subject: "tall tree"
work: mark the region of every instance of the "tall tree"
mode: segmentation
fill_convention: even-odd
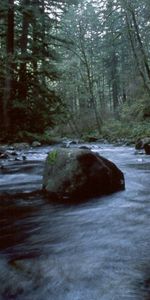
[[[9,113],[9,106],[13,103],[11,103],[13,96],[13,70],[13,65],[14,45],[14,0],[8,0],[7,5],[7,17],[6,46],[6,55],[5,74],[4,86],[3,103],[3,115],[2,113],[3,126],[5,130],[8,130],[10,124]]]
[[[125,1],[121,1],[121,4],[124,10],[124,12],[126,20],[126,24],[128,32],[128,34],[136,64],[140,75],[143,81],[145,87],[149,94],[150,94],[150,68],[148,58],[148,56],[146,52],[140,31],[140,27],[137,20],[137,16],[139,8],[139,5],[137,6],[136,7],[127,0]],[[140,9],[140,14],[141,12],[141,7]]]
[[[3,120],[3,125],[5,132],[10,132],[15,134],[18,130],[39,131],[43,131],[48,126],[53,124],[53,117],[58,111],[60,100],[55,91],[56,81],[58,78],[58,73],[56,63],[58,59],[57,50],[58,48],[56,36],[56,31],[59,26],[60,22],[62,16],[68,8],[69,0],[62,1],[32,0],[8,0],[2,2],[2,6],[0,9],[0,26],[3,25],[3,34],[0,30],[0,43],[5,49],[1,55],[1,65],[0,69],[4,83],[2,87],[3,93],[0,92],[2,99],[1,103],[2,111],[1,116]],[[5,22],[3,19],[2,12],[5,12]],[[2,63],[5,68],[3,72]],[[76,2],[72,0],[70,4]],[[3,62],[5,60],[5,67]]]

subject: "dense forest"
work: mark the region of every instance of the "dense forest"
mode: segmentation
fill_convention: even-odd
[[[150,4],[149,0],[132,0],[104,0],[100,1],[86,0],[1,0],[0,11],[0,130],[0,141],[16,140],[43,139],[48,139],[53,135],[72,135],[82,137],[93,135],[110,139],[130,137],[135,138],[143,136],[150,136]]]

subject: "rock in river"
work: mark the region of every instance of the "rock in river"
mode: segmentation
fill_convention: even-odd
[[[89,150],[83,149],[64,149],[60,149],[54,150],[48,154],[45,164],[43,179],[43,189],[49,196],[53,196],[57,199],[71,199],[80,200],[111,193],[121,190],[125,188],[124,176],[120,169],[113,163],[100,155]]]
[[[137,140],[135,145],[135,149],[140,150],[140,149],[144,149],[146,154],[149,155],[150,155],[150,137],[146,137],[148,138],[139,139]]]

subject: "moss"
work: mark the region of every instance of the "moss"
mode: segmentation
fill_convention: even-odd
[[[48,158],[47,159],[48,163],[52,165],[53,163],[54,165],[58,156],[58,154],[57,150],[54,150],[48,154]]]

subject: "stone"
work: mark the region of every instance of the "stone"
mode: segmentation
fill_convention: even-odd
[[[35,147],[40,147],[41,145],[42,144],[38,141],[33,141],[32,145],[30,146]]]
[[[95,142],[99,141],[98,140],[98,137],[92,136],[87,136],[86,139],[86,141],[90,143]]]
[[[150,155],[150,141],[149,143],[145,143],[144,146],[145,153],[148,155]]]
[[[122,190],[124,190],[125,186],[124,176],[121,170],[112,162],[101,156],[97,153],[92,152],[91,150],[85,149],[67,149],[59,148],[61,149],[54,150],[48,154],[45,164],[43,178],[43,191],[50,197],[63,200],[68,199],[73,199],[77,202],[81,200],[108,194]]]
[[[27,143],[13,143],[11,146],[11,150],[15,150],[13,149],[18,150],[26,150],[30,148],[30,145]]]
[[[148,136],[147,138],[139,139],[137,140],[135,145],[135,149],[139,150],[144,149],[145,153],[149,155],[150,153],[150,139]]]
[[[74,146],[78,145],[78,141],[76,140],[71,140],[73,141],[68,140],[64,140],[62,143],[62,147],[65,148],[70,148],[71,146],[75,147]]]
[[[0,151],[0,159],[5,159],[9,158],[9,154],[6,152],[8,151],[1,153]]]
[[[91,150],[91,147],[85,145],[81,145],[80,147],[79,145],[79,149],[86,149]]]

